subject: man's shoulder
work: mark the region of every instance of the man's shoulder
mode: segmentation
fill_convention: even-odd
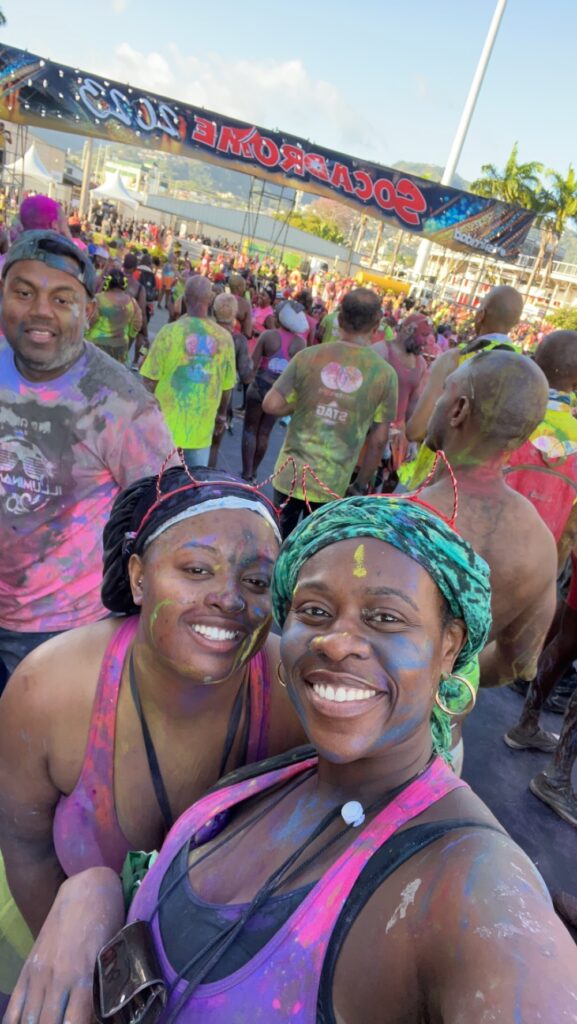
[[[143,407],[147,405],[156,406],[154,398],[146,389],[140,377],[129,370],[95,345],[87,341],[86,360],[84,370],[81,375],[81,388],[86,394],[89,400],[94,396],[100,405],[102,394],[101,389],[105,388],[109,393],[112,401],[117,400],[136,406]]]
[[[186,327],[190,318],[181,317],[175,321],[166,324],[161,327],[156,334],[151,344],[159,340],[169,344],[174,341],[184,338],[191,331]]]
[[[356,347],[356,353],[355,360],[359,365],[363,365],[376,371],[380,380],[387,379],[391,381],[396,380],[397,376],[395,369],[388,361],[384,353],[378,350],[376,345]],[[383,343],[376,343],[379,345]]]

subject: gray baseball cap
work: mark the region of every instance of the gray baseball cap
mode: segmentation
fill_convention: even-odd
[[[76,246],[72,240],[52,230],[30,230],[22,233],[10,248],[2,268],[2,277],[4,279],[10,267],[17,262],[27,260],[34,260],[42,262],[50,267],[64,272],[76,278],[84,287],[90,297],[94,296],[97,284],[97,277],[95,269],[87,254]]]

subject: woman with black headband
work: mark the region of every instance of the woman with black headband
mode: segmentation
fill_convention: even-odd
[[[5,1024],[23,1024],[43,1005],[43,1020],[88,1024],[91,1015],[89,981],[66,951],[74,946],[74,908],[88,930],[85,946],[95,951],[99,937],[109,938],[98,958],[94,1005],[98,1020],[195,1024],[465,1024],[533,1024],[574,1020],[577,1001],[577,959],[573,942],[555,915],[542,878],[486,808],[435,752],[445,753],[446,732],[430,726],[434,707],[453,714],[463,689],[470,705],[471,689],[459,672],[485,643],[491,622],[488,567],[441,517],[412,499],[353,498],[327,505],[300,524],[282,548],[273,574],[273,613],[283,629],[278,688],[285,687],[319,756],[308,749],[235,773],[181,816],[134,896],[127,926],[115,936],[122,913],[121,883],[109,871],[72,879],[34,951],[47,982],[41,994],[33,965],[25,968]]]
[[[120,870],[128,850],[158,848],[175,818],[227,771],[294,746],[304,735],[284,691],[269,684],[278,660],[278,639],[269,635],[271,620],[270,583],[280,541],[275,508],[263,495],[227,474],[198,468],[194,480],[184,468],[170,468],[159,477],[138,481],[118,497],[104,532],[103,602],[115,616],[49,641],[25,660],[13,676],[3,698],[0,719],[0,839],[10,891],[33,933],[38,931],[64,878],[96,864]],[[26,948],[27,934],[15,928],[9,956],[1,946],[3,923],[8,917],[0,902],[0,992],[10,990],[6,973],[14,980],[14,963]]]

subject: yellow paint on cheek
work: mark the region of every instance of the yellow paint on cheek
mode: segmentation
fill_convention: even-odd
[[[357,548],[354,554],[354,559],[355,567],[353,571],[353,575],[358,578],[364,578],[367,574],[367,570],[364,563],[365,555],[365,549],[364,544],[360,544]]]
[[[173,603],[170,599],[165,599],[158,603],[154,609],[151,615],[150,620],[150,625],[151,633],[154,628],[159,614],[162,608]]]

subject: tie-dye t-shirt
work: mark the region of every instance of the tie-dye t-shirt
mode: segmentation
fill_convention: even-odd
[[[394,370],[371,347],[340,342],[305,349],[296,354],[274,386],[294,408],[285,440],[277,461],[277,471],[291,455],[296,463],[299,483],[293,493],[295,497],[304,498],[300,484],[303,465],[309,464],[321,480],[335,493],[344,496],[367,433],[373,423],[391,422],[395,419],[397,407],[397,379]],[[316,484],[310,473],[307,477],[307,495],[314,502],[332,501],[331,496]],[[289,464],[274,480],[274,486],[283,493],[291,493],[293,470]]]
[[[100,601],[102,569],[102,532],[113,502],[119,491],[138,478],[157,473],[173,445],[159,408],[139,379],[89,342],[82,357],[62,376],[40,384],[26,380],[16,369],[12,351],[4,341],[0,343],[0,627],[21,632],[56,632],[95,621],[107,614]]]
[[[144,377],[158,382],[155,393],[170,429],[176,446],[184,448],[205,448],[211,445],[216,416],[223,392],[233,388],[236,381],[235,355],[234,344],[230,333],[211,320],[193,317],[185,317],[162,328],[156,337],[140,370]]]

